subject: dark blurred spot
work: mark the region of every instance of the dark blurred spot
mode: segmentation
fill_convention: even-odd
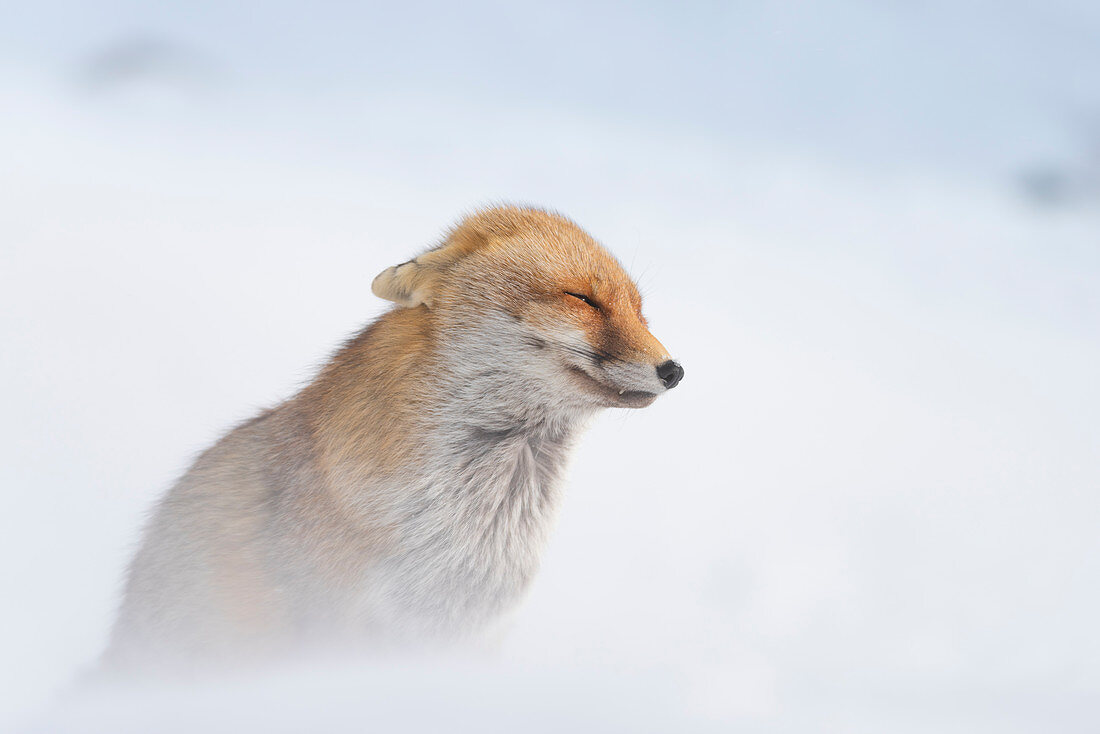
[[[1046,207],[1074,207],[1100,205],[1100,113],[1077,114],[1070,129],[1072,146],[1063,157],[1053,161],[1038,162],[1020,173],[1018,178],[1023,194],[1034,204]]]
[[[1021,173],[1019,179],[1021,187],[1025,196],[1034,203],[1044,206],[1050,206],[1063,205],[1073,199],[1076,187],[1071,177],[1062,169],[1044,166],[1030,169]]]
[[[155,36],[135,36],[111,43],[85,60],[79,68],[79,79],[82,85],[92,91],[104,92],[133,85],[150,83],[191,91],[210,85],[220,76],[218,67],[210,57],[188,46]]]

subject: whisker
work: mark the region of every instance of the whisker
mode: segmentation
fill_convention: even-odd
[[[555,341],[554,345],[573,354],[595,361],[620,362],[626,361],[615,356],[592,347],[580,347]]]

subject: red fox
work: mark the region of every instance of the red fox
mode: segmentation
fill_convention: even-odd
[[[576,224],[559,215],[531,208],[498,207],[466,217],[437,247],[381,273],[372,283],[373,294],[397,304],[345,344],[310,384],[293,397],[234,429],[201,455],[156,507],[128,573],[123,598],[104,663],[119,668],[269,654],[311,641],[367,646],[461,640],[479,634],[521,597],[536,571],[559,501],[559,477],[578,430],[602,407],[645,407],[679,383],[685,372],[647,328],[638,289],[615,258]]]

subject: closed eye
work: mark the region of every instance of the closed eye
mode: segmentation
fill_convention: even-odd
[[[572,297],[582,301],[589,306],[597,310],[600,310],[600,306],[587,296],[577,293],[565,291],[566,294]]]

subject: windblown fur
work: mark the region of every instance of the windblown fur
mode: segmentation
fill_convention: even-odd
[[[645,326],[638,291],[615,259],[576,225],[562,217],[533,209],[495,208],[468,217],[436,248],[378,275],[372,291],[397,305],[350,340],[299,394],[231,431],[203,454],[158,505],[132,563],[106,661],[115,668],[269,654],[312,642],[374,646],[456,640],[478,634],[521,597],[535,573],[560,500],[559,478],[578,431],[600,407],[642,407],[677,382],[683,373]]]

